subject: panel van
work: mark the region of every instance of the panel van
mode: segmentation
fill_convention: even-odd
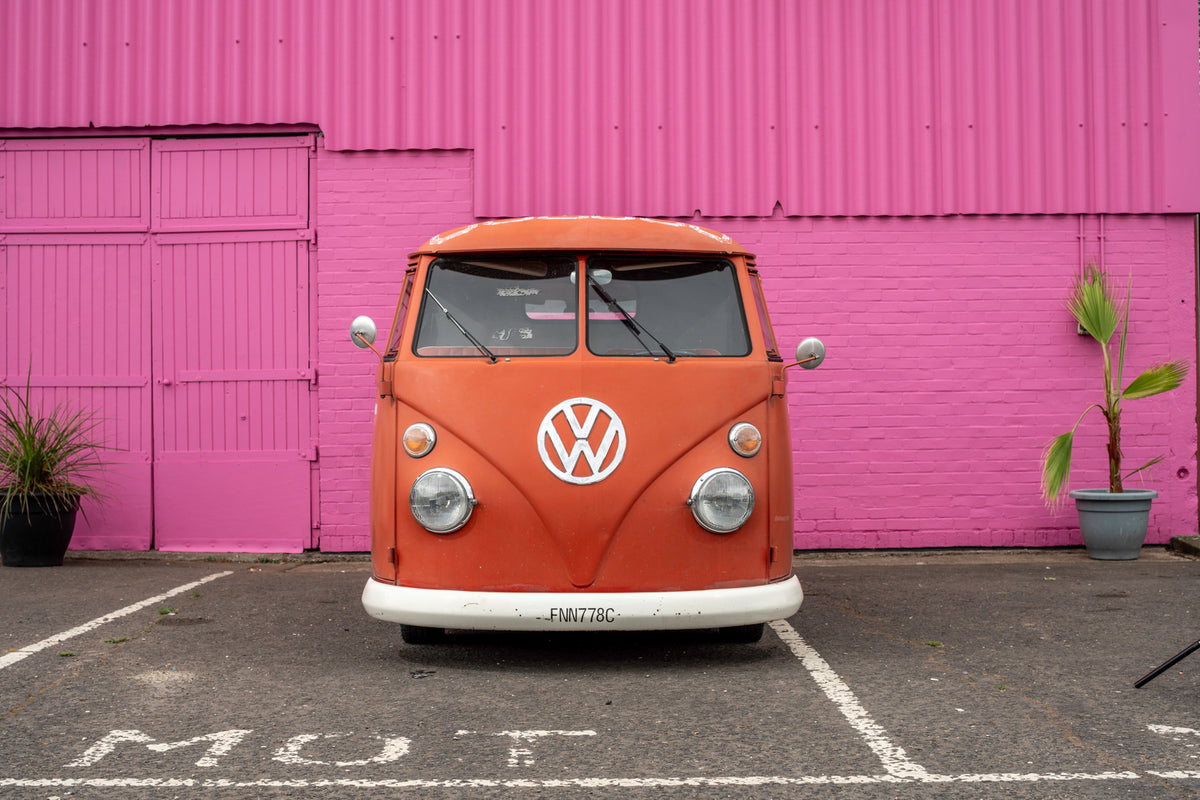
[[[639,218],[563,217],[488,221],[436,235],[410,255],[389,337],[377,347],[375,323],[363,316],[352,323],[351,339],[379,355],[370,479],[371,574],[361,599],[368,614],[398,624],[406,643],[435,642],[449,629],[518,631],[716,629],[729,641],[756,641],[766,622],[795,614],[804,596],[793,570],[793,477],[786,389],[789,366],[816,367],[826,352],[817,338],[803,341],[792,365],[780,357],[752,254],[728,236],[690,224]]]

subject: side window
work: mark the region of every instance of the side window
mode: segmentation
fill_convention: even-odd
[[[415,270],[409,269],[406,273],[391,331],[386,355],[394,358],[399,349],[403,328],[407,315],[413,288]]]
[[[753,292],[755,305],[759,319],[768,356],[772,360],[783,360],[779,354],[777,345],[764,297],[759,274],[756,270],[751,270],[750,275],[752,279]]]

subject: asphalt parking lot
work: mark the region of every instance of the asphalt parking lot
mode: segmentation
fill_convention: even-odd
[[[1095,562],[1078,550],[799,555],[795,562],[807,595],[798,615],[773,624],[758,645],[723,645],[712,633],[531,635],[456,633],[437,646],[405,646],[396,627],[366,617],[357,600],[368,571],[366,561],[146,560],[74,557],[58,569],[0,569],[0,791],[4,798],[317,797],[520,797],[1141,798],[1200,797],[1200,654],[1187,658],[1140,690],[1134,680],[1200,637],[1200,560],[1149,547],[1136,562]]]

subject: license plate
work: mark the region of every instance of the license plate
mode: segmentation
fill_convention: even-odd
[[[550,607],[548,617],[550,623],[568,623],[607,624],[614,623],[619,615],[613,607]]]

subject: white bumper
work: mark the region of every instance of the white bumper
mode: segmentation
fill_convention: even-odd
[[[798,580],[794,575],[786,580],[759,586],[692,591],[595,593],[487,592],[425,589],[391,585],[369,579],[361,597],[366,613],[381,620],[423,627],[471,630],[539,631],[550,630],[653,630],[719,628],[785,619],[798,611],[804,596]]]

